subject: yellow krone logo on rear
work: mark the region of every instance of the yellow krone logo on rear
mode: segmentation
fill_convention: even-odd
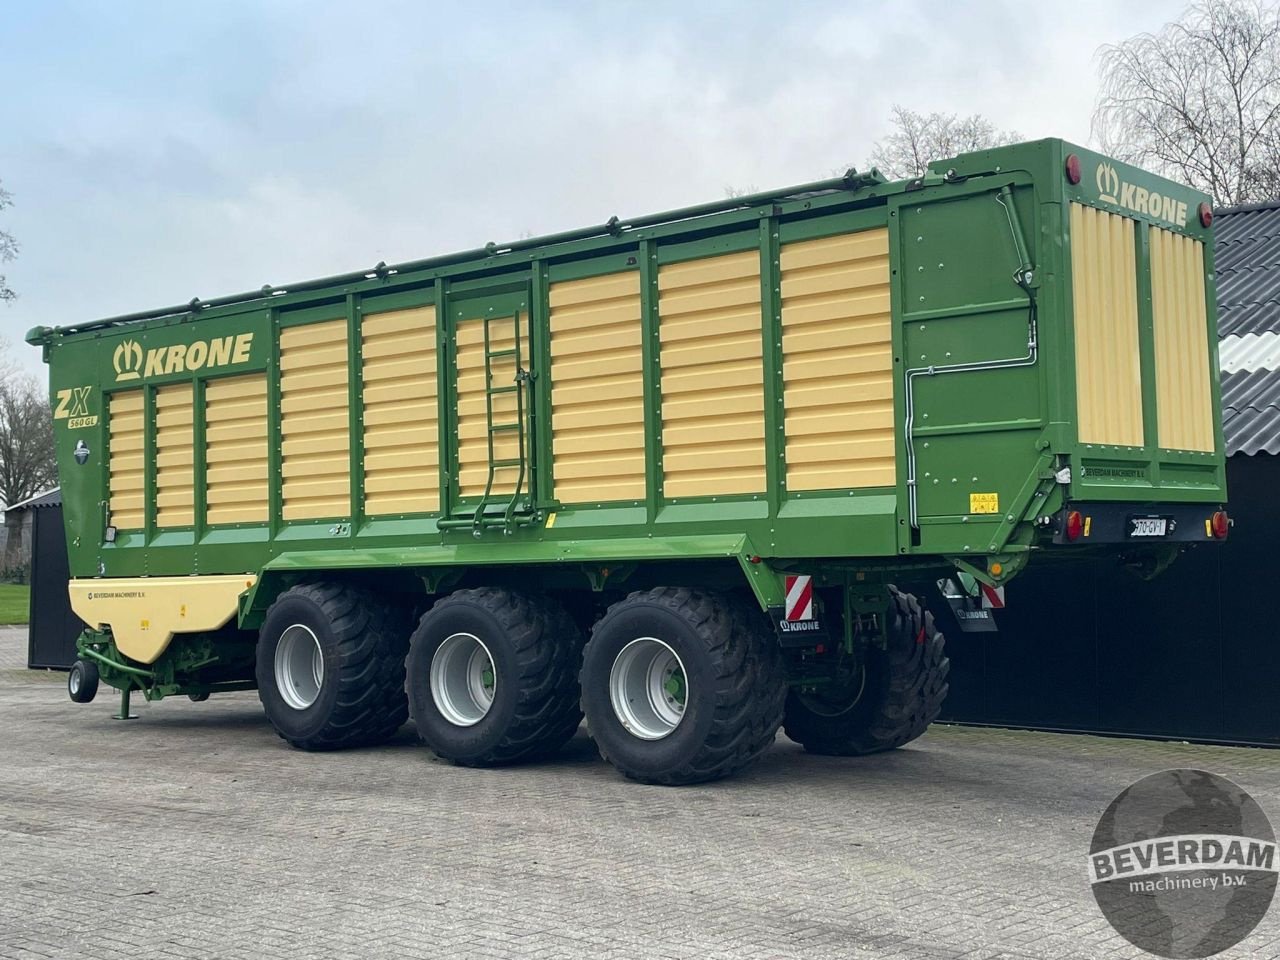
[[[253,332],[201,340],[186,344],[176,344],[145,349],[136,340],[126,339],[116,347],[112,359],[117,383],[162,375],[188,372],[246,363],[250,360]]]
[[[1095,176],[1099,199],[1149,217],[1164,220],[1176,226],[1186,225],[1188,206],[1186,202],[1134,184],[1124,181],[1113,165],[1104,161],[1097,165]]]

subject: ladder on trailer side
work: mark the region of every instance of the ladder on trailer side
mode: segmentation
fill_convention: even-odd
[[[485,529],[501,527],[509,535],[515,528],[536,522],[537,516],[525,487],[529,474],[526,392],[533,376],[524,366],[521,332],[521,313],[518,309],[506,316],[485,315],[481,320],[483,332],[484,370],[488,470],[484,492],[471,515],[440,521],[441,528],[472,527],[475,537],[480,537]],[[516,479],[509,499],[503,505],[494,494],[495,477],[502,470],[517,470]],[[512,324],[512,346],[494,350],[491,324],[509,319]],[[515,419],[495,422],[494,398],[509,395],[515,397]],[[494,361],[512,360],[514,376],[512,383],[494,385]],[[499,457],[497,447],[501,439],[513,434],[516,442],[516,456]]]

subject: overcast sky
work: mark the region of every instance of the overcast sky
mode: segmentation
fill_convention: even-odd
[[[21,296],[0,310],[0,333],[27,368],[40,372],[37,352],[20,341],[30,326],[64,324],[444,252],[720,198],[727,186],[769,188],[821,178],[850,163],[861,166],[896,103],[920,111],[978,112],[1030,139],[1053,135],[1087,143],[1099,45],[1157,28],[1182,13],[1183,2],[858,2],[429,3],[177,2],[161,3],[0,0],[0,182],[15,198],[0,223],[21,242],[21,258],[1,269]]]

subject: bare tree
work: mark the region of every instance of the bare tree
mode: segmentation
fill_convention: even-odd
[[[18,251],[18,245],[13,236],[7,232],[0,230],[0,264],[12,261],[16,258]],[[16,297],[16,293],[8,286],[4,275],[0,273],[0,301],[11,301]],[[0,187],[0,211],[12,205],[12,195]]]
[[[893,132],[875,143],[870,154],[868,165],[876,168],[890,180],[917,178],[925,173],[930,162],[954,156],[958,154],[1013,142],[1019,138],[1016,132],[999,130],[990,120],[977,113],[964,117],[936,112],[925,115],[895,104],[892,111]]]
[[[0,383],[0,502],[7,505],[16,504],[56,484],[56,470],[53,433],[50,406],[47,395],[33,377],[21,375],[8,375]]]
[[[1094,133],[1102,147],[1117,158],[1145,165],[1210,193],[1218,204],[1233,205],[1280,197],[1280,5],[1244,0],[1205,0],[1192,6],[1181,20],[1168,24],[1156,34],[1142,34],[1100,50],[1101,89],[1094,116]]]

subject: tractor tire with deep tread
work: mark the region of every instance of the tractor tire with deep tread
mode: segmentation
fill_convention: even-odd
[[[408,719],[404,663],[411,626],[406,608],[366,589],[334,581],[298,585],[282,593],[267,611],[257,645],[256,676],[260,701],[278,734],[296,748],[315,751],[379,744],[391,738]],[[278,683],[277,648],[285,631],[295,626],[305,627],[313,636],[322,661],[321,676],[311,704],[301,707],[289,704]]]
[[[577,673],[582,649],[582,633],[561,605],[548,596],[498,588],[460,589],[438,601],[421,619],[411,638],[407,666],[407,690],[414,722],[421,739],[439,756],[462,766],[488,767],[537,760],[556,752],[574,735],[582,721]],[[477,700],[467,701],[465,713],[459,713],[445,690],[440,692],[447,702],[438,704],[433,687],[433,664],[458,637],[488,663],[488,685]]]
[[[774,740],[781,723],[785,689],[779,650],[757,611],[740,606],[744,601],[686,588],[663,587],[632,594],[612,606],[594,628],[584,653],[582,672],[583,707],[591,734],[603,758],[629,779],[658,785],[683,785],[713,780],[731,775],[758,757]],[[685,674],[682,713],[672,729],[658,737],[632,732],[611,699],[611,674],[623,651],[637,640],[656,640],[676,654]]]
[[[742,598],[726,597],[734,618],[735,628],[747,632],[751,637],[751,647],[756,659],[757,685],[762,701],[756,715],[757,731],[754,741],[757,746],[749,761],[756,758],[775,741],[784,719],[786,697],[788,692],[785,663],[771,622],[755,602],[753,596]]]
[[[921,736],[939,714],[948,689],[949,661],[945,654],[943,635],[937,630],[933,617],[914,596],[889,586],[890,602],[885,624],[885,650],[875,646],[868,648],[860,683],[849,687],[849,703],[845,705],[837,692],[821,705],[794,690],[787,695],[784,733],[802,746],[810,753],[833,756],[863,755],[895,749]]]

